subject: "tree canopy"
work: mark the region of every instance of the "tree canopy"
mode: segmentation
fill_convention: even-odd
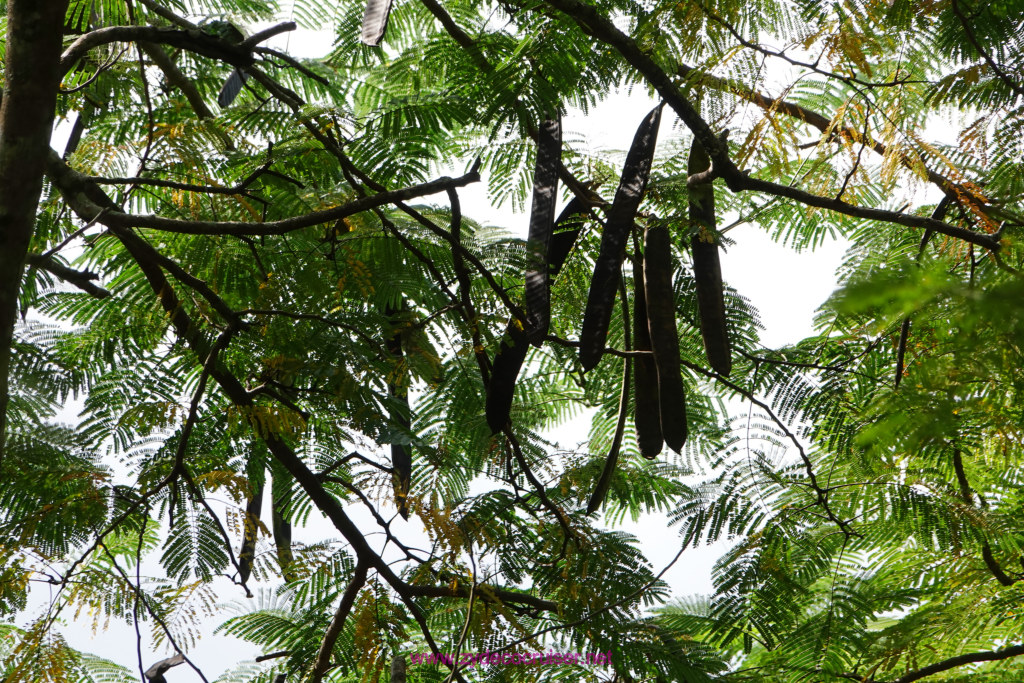
[[[258,2],[254,0],[6,0],[0,139],[0,639],[0,677],[4,682],[184,680],[189,650],[208,619],[265,654],[229,668],[222,681],[873,681],[1020,681],[1024,676],[1024,256],[1024,7],[1016,0],[671,0],[406,0]],[[849,242],[836,292],[820,307],[813,336],[777,349],[762,345],[757,310],[723,279],[718,259],[744,224],[815,259],[814,247],[835,236]],[[677,563],[700,545],[728,540],[710,595],[687,595],[669,584],[617,523],[651,513],[670,521]],[[623,88],[655,98],[628,151],[593,151],[560,123]],[[109,662],[70,647],[57,625],[74,614],[133,624],[169,654]],[[524,236],[464,215],[459,192],[483,182],[495,206],[507,201],[529,215]],[[334,30],[333,49],[321,59],[297,59],[266,42],[297,27]],[[589,441],[573,451],[556,448],[551,436],[572,420],[589,420]],[[299,527],[326,519],[336,536],[318,543],[299,541]],[[234,614],[216,604],[265,590]],[[551,653],[606,653],[602,662],[553,658]],[[45,611],[26,613],[35,590],[50,593]],[[74,426],[60,421],[69,400],[82,407]],[[763,278],[801,277],[761,263]],[[465,653],[500,654],[486,666]]]

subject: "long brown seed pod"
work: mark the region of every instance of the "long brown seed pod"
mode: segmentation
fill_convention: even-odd
[[[403,352],[400,333],[396,332],[386,339],[386,348],[390,356],[397,361],[397,366],[388,381],[388,389],[391,406],[390,417],[393,426],[401,429],[403,434],[407,434],[411,426],[411,420],[407,386],[402,380]],[[411,456],[410,447],[404,444],[392,442],[391,447],[393,482],[396,506],[403,519],[408,519],[408,507],[407,498],[411,483]],[[386,312],[391,317],[398,311],[390,309]]]
[[[678,453],[684,444],[688,434],[684,385],[682,380],[671,273],[671,253],[668,229],[663,226],[647,227],[645,234],[644,253],[644,279],[648,323],[652,348],[657,370],[659,394],[659,411],[662,435],[666,444]]]
[[[283,472],[274,474],[272,490],[273,495],[272,508],[272,530],[276,549],[276,553],[282,577],[287,583],[298,579],[298,575],[295,569],[295,559],[292,550],[292,528],[287,511],[290,505],[291,495],[291,490],[287,479]]]
[[[621,265],[625,255],[625,245],[641,200],[646,188],[655,149],[663,104],[659,104],[645,117],[637,131],[625,162],[617,191],[605,223],[599,252],[588,296],[580,338],[580,362],[585,371],[594,368],[602,358],[621,271]]]
[[[490,380],[487,387],[487,395],[485,405],[485,416],[492,433],[498,433],[505,427],[509,419],[516,381],[529,347],[525,334],[516,324],[515,319],[510,319],[506,328],[506,333],[494,358]]]
[[[724,301],[724,287],[721,271],[715,211],[713,186],[709,180],[689,185],[689,216],[694,233],[691,239],[691,245],[701,333],[708,361],[712,368],[721,375],[728,376],[732,370],[731,347]],[[709,170],[710,160],[702,145],[694,139],[688,159],[688,173],[691,177]]]
[[[254,490],[247,502],[243,534],[243,540],[239,554],[239,577],[242,584],[246,583],[250,577],[255,554],[255,547],[258,535],[264,487],[264,483],[260,483]]]
[[[368,0],[363,18],[360,42],[370,46],[378,46],[383,38],[385,33],[392,5],[392,0]]]
[[[398,653],[392,659],[390,669],[390,676],[389,683],[406,683],[406,663],[404,655]]]
[[[653,354],[634,356],[634,422],[639,448],[642,456],[649,459],[655,459],[661,452],[664,440],[661,429],[657,366]],[[644,283],[643,257],[637,248],[634,263],[634,303],[633,314],[634,350],[639,351],[652,351],[648,321],[646,295]]]
[[[561,156],[561,120],[556,114],[553,118],[543,121],[540,126],[534,179],[533,196],[527,246],[529,259],[525,279],[526,323],[526,335],[529,342],[539,347],[548,333],[550,322],[550,281],[549,254],[555,223],[555,210],[558,182],[557,171]]]
[[[526,334],[517,324],[513,317],[507,323],[505,335],[493,360],[485,405],[485,416],[492,433],[499,433],[509,420],[516,381],[527,353],[529,343]],[[551,278],[560,271],[582,228],[578,225],[572,229],[552,234],[548,258]],[[556,227],[567,227],[579,222],[579,215],[586,210],[584,205],[574,197],[559,215],[556,221]]]
[[[602,505],[610,486],[611,481],[615,471],[620,450],[628,410],[629,398],[629,390],[631,382],[631,366],[630,359],[626,358],[623,362],[623,375],[617,421],[612,443],[609,450],[602,473],[588,502],[587,514],[592,514]]]

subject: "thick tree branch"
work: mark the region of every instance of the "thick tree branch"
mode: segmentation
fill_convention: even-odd
[[[254,60],[251,50],[244,49],[241,45],[230,43],[198,29],[188,30],[173,28],[149,26],[112,26],[96,29],[81,36],[66,49],[60,59],[61,74],[67,73],[90,51],[97,47],[116,42],[142,42],[168,45],[227,63],[237,67],[250,66]]]
[[[125,213],[115,206],[108,207],[108,211],[98,218],[98,222],[113,228],[146,228],[184,234],[229,235],[281,235],[296,230],[330,222],[384,205],[441,192],[456,187],[462,187],[480,180],[479,173],[474,170],[457,178],[444,177],[404,189],[388,191],[360,198],[338,207],[280,220],[260,223],[203,221],[192,221],[166,218],[154,215],[137,216]],[[94,205],[97,213],[103,205],[96,199],[101,193],[94,179],[71,168],[51,149],[47,171],[52,176],[60,179],[59,184],[70,202],[86,199]],[[96,215],[88,215],[91,220]]]
[[[60,78],[59,61],[67,0],[8,0],[3,95],[0,105],[0,462],[5,450],[12,340],[18,312],[18,300],[28,249],[36,224],[36,213],[41,192]]]
[[[954,668],[974,663],[990,661],[998,661],[1024,655],[1024,643],[998,650],[966,654],[947,659],[911,672],[890,683],[909,683]]]
[[[30,265],[45,270],[55,275],[64,281],[99,299],[107,298],[111,295],[109,291],[93,282],[99,277],[95,273],[73,269],[58,262],[52,258],[41,255],[29,255],[26,262]]]
[[[359,592],[365,584],[367,579],[367,565],[360,560],[356,565],[353,576],[343,595],[330,624],[326,631],[315,659],[310,679],[312,683],[319,683],[329,668],[334,645],[342,630]]]

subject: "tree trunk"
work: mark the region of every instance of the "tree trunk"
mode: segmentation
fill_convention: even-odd
[[[0,111],[0,459],[5,449],[13,332],[18,312],[18,297],[28,248],[33,232],[51,134],[60,73],[59,66],[62,47],[62,34],[67,0],[7,0],[7,40],[4,89]]]

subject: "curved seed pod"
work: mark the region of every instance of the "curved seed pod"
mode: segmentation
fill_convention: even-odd
[[[363,18],[360,42],[370,46],[379,46],[385,33],[393,0],[368,0]]]
[[[616,467],[622,440],[628,409],[629,388],[631,383],[631,366],[630,359],[626,358],[623,363],[623,376],[617,422],[611,446],[601,475],[588,503],[587,514],[591,514],[597,510],[603,502],[608,490]]]
[[[485,412],[488,424],[493,433],[499,433],[508,422],[514,395],[515,383],[527,353],[529,343],[526,335],[513,318],[507,323],[505,336],[495,356],[487,389]],[[551,239],[548,261],[551,277],[557,275],[569,254],[582,228],[578,226],[570,230],[554,233]],[[558,227],[571,225],[579,220],[577,216],[586,210],[583,203],[574,198],[563,210],[556,221]]]
[[[568,228],[552,235],[551,241],[548,253],[548,263],[550,270],[550,277],[554,277],[559,273],[574,245],[582,228],[581,225],[587,210],[586,206],[577,198],[573,197],[556,219],[555,225],[559,228]]]
[[[648,323],[651,343],[657,370],[661,429],[665,443],[676,452],[680,451],[687,437],[685,393],[680,366],[679,345],[671,278],[671,255],[669,235],[666,227],[647,227],[645,234],[644,255],[644,279]]]
[[[390,669],[390,676],[389,683],[406,683],[407,679],[406,674],[406,664],[404,656],[399,653],[392,658]]]
[[[580,361],[585,372],[596,366],[603,354],[614,301],[617,292],[621,266],[625,253],[625,243],[633,224],[635,215],[646,187],[653,158],[663,105],[659,104],[645,118],[638,129],[626,158],[616,195],[608,214],[588,296],[580,338]]]
[[[721,375],[728,376],[731,371],[731,344],[728,331],[724,300],[724,286],[721,272],[716,224],[713,187],[710,181],[689,186],[689,217],[695,231],[691,239],[691,246],[701,332],[708,361],[712,368]],[[690,176],[707,171],[710,167],[710,160],[702,145],[694,139],[688,159],[688,172]]]
[[[229,75],[225,81],[218,95],[217,100],[218,106],[223,108],[231,105],[241,91],[242,87],[248,81],[248,75],[243,69],[236,68]]]
[[[283,473],[275,472],[272,487],[273,498],[272,505],[272,528],[278,561],[281,571],[282,578],[287,582],[297,580],[298,576],[294,570],[294,556],[292,552],[292,527],[286,514],[291,498],[291,491]]]
[[[543,121],[540,127],[534,180],[533,197],[527,247],[529,251],[528,264],[525,280],[525,292],[527,323],[526,334],[529,342],[539,347],[548,333],[550,321],[550,289],[549,254],[555,222],[555,209],[558,181],[557,170],[561,155],[561,129],[560,118],[556,117]]]
[[[505,336],[494,358],[490,380],[488,384],[485,411],[487,421],[492,433],[499,433],[507,425],[512,405],[515,383],[528,350],[528,342],[525,335],[513,319],[509,321]]]
[[[143,675],[152,683],[166,683],[166,679],[164,675],[171,667],[177,666],[185,662],[185,657],[179,652],[173,656],[162,660],[152,665]]]
[[[653,459],[660,454],[663,444],[661,426],[657,368],[653,354],[634,357],[634,422],[640,451],[644,458]],[[638,351],[648,351],[652,349],[649,329],[642,257],[637,253],[634,268],[634,306],[633,315],[634,349]]]
[[[388,383],[389,398],[391,399],[391,411],[390,418],[393,425],[401,429],[403,434],[408,433],[411,426],[410,410],[407,385],[401,380],[404,374],[403,353],[400,333],[396,332],[386,340],[386,348],[390,356],[399,362]],[[408,445],[392,442],[391,449],[395,503],[403,519],[408,519],[408,509],[407,498],[411,483],[411,451]],[[391,317],[398,311],[390,309],[386,312]]]
[[[255,489],[252,495],[247,502],[243,534],[243,540],[239,554],[239,575],[241,583],[246,583],[251,574],[252,566],[255,554],[255,547],[258,534],[264,487],[264,483],[260,483]]]

